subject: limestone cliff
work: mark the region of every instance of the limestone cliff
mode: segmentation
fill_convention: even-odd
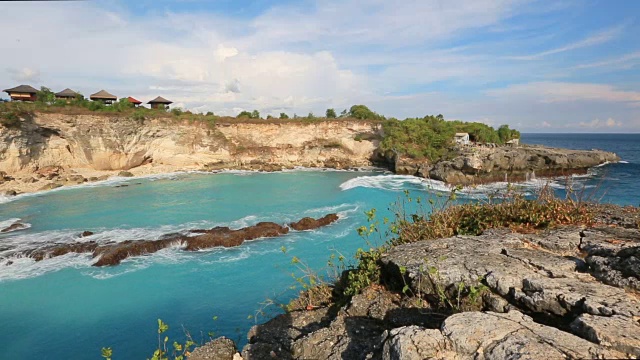
[[[37,114],[22,121],[19,129],[0,128],[0,169],[8,183],[15,179],[32,184],[38,181],[40,188],[48,180],[60,180],[65,185],[70,179],[60,174],[106,175],[114,171],[129,170],[135,175],[149,173],[199,169],[209,170],[227,168],[239,169],[272,170],[297,166],[344,168],[372,165],[372,156],[378,145],[379,125],[355,121],[342,121],[262,123],[219,123],[215,125],[164,118],[137,121],[127,117],[87,115]],[[4,184],[4,189],[17,184]]]
[[[552,148],[528,145],[521,145],[516,147],[506,146],[493,147],[473,146],[459,147],[452,152],[453,156],[447,159],[432,163],[428,161],[414,161],[404,158],[399,159],[396,163],[395,172],[402,174],[409,174],[442,181],[451,184],[466,185],[507,180],[511,182],[523,181],[535,176],[548,177],[565,176],[578,173],[586,173],[589,168],[608,162],[616,162],[621,160],[616,154],[600,150],[576,150]]]

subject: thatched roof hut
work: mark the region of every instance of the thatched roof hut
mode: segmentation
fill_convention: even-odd
[[[153,110],[158,108],[163,109],[167,107],[169,105],[173,103],[173,102],[164,98],[160,96],[159,96],[154,99],[148,102]]]
[[[93,100],[97,101],[101,101],[108,104],[112,103],[112,102],[117,100],[116,96],[111,94],[104,90],[102,90],[94,94],[90,95],[90,99]]]
[[[36,101],[36,94],[38,90],[28,85],[20,85],[13,88],[3,90],[7,92],[12,100],[17,101]]]
[[[55,97],[58,99],[72,99],[79,95],[78,93],[68,88],[65,89],[57,93],[55,93]]]

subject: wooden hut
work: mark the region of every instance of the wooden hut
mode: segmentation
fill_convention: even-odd
[[[10,89],[6,89],[3,91],[8,93],[10,98],[15,101],[36,101],[37,97],[36,96],[38,90],[28,85],[21,85]]]
[[[68,88],[67,88],[55,94],[55,98],[58,100],[66,100],[67,102],[68,103],[79,95],[78,93]]]
[[[172,104],[172,101],[170,101],[160,96],[159,96],[154,99],[148,102],[148,103],[152,109],[167,109],[168,105]]]
[[[135,107],[139,107],[142,103],[142,102],[130,96],[127,98],[128,102],[132,103],[134,106]]]
[[[104,103],[105,104],[111,104],[117,100],[116,96],[111,94],[104,90],[102,90],[94,94],[90,95],[90,99],[96,101],[100,101]]]

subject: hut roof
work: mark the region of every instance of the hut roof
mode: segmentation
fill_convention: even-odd
[[[128,97],[127,99],[129,102],[137,105],[142,104],[142,102],[132,97]]]
[[[159,96],[154,99],[148,102],[148,104],[158,103],[161,104],[172,104],[173,102],[166,99],[160,96]]]
[[[102,90],[94,94],[90,95],[90,99],[98,99],[113,100],[117,100],[117,98],[116,96],[111,94],[104,90]]]
[[[455,137],[464,137],[468,135],[468,133],[457,133],[456,132]]]
[[[23,93],[28,93],[33,94],[37,93],[38,90],[28,85],[20,85],[14,88],[6,89],[3,91],[8,93],[10,92]]]
[[[65,89],[55,94],[55,96],[62,97],[74,97],[78,95],[78,93],[68,88]]]

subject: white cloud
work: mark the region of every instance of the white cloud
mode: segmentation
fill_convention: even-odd
[[[619,57],[612,58],[605,60],[601,61],[582,64],[576,66],[577,69],[583,69],[603,67],[611,67],[616,69],[623,68],[630,68],[636,66],[640,64],[640,51],[636,51]]]
[[[20,82],[36,82],[40,80],[40,72],[36,69],[25,67],[20,69],[10,68],[6,69],[10,76],[13,81]]]
[[[533,82],[531,83],[513,85],[502,89],[496,89],[487,91],[487,95],[498,97],[504,96],[511,97],[527,97],[535,99],[539,102],[546,102],[550,103],[561,102],[590,101],[627,103],[630,105],[637,105],[640,101],[640,92],[619,90],[609,85],[582,83],[550,82]]]
[[[507,58],[517,60],[536,60],[551,55],[573,50],[597,45],[605,43],[613,39],[620,34],[624,26],[619,25],[615,27],[605,30],[581,40],[564,46],[529,55],[521,56],[513,56]]]
[[[580,122],[579,125],[580,127],[587,128],[595,129],[600,128],[608,128],[621,127],[622,123],[616,121],[612,118],[608,118],[607,120],[603,121],[597,118],[589,122]]]

